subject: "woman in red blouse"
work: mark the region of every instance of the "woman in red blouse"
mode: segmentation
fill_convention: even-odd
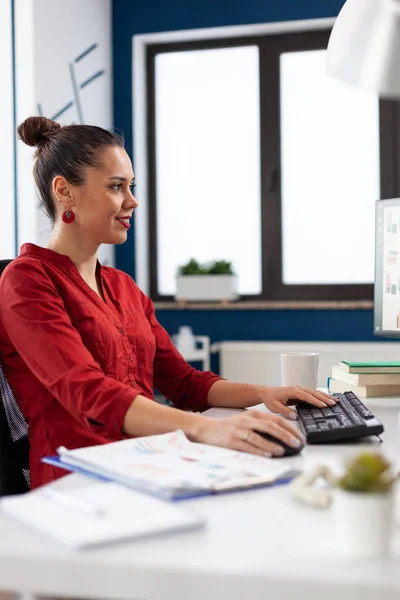
[[[43,456],[54,454],[59,446],[74,448],[120,440],[128,436],[142,436],[182,429],[191,440],[223,446],[268,456],[282,454],[282,447],[264,440],[254,430],[267,432],[293,446],[300,443],[301,434],[288,420],[276,415],[255,411],[213,421],[195,413],[212,406],[243,407],[264,403],[271,410],[294,419],[296,414],[286,405],[289,398],[305,400],[319,407],[335,403],[329,395],[296,387],[276,388],[226,382],[210,372],[199,372],[187,364],[157,321],[152,302],[126,273],[100,265],[96,257],[100,243],[119,244],[126,241],[131,217],[138,204],[133,194],[134,176],[131,163],[120,137],[98,127],[77,125],[63,127],[45,118],[32,116],[19,126],[18,133],[22,142],[37,147],[34,176],[43,207],[54,223],[54,230],[47,248],[24,244],[18,257],[7,267],[0,280],[0,342],[3,369],[29,427],[31,478],[32,488],[59,477],[64,472],[39,462]],[[153,385],[171,400],[176,409],[153,402]]]

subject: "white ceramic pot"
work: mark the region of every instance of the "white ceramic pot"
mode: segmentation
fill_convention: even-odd
[[[384,557],[388,555],[394,526],[394,493],[380,494],[356,492],[350,492],[342,490],[336,490],[333,505],[336,536],[339,553],[350,558],[373,558]]]
[[[238,298],[237,287],[237,278],[233,275],[178,275],[176,279],[177,290],[175,298],[178,300],[195,301],[209,301],[234,300]]]

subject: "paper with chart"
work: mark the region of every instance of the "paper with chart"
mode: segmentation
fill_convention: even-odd
[[[274,460],[236,451],[189,441],[181,430],[172,433],[131,439],[113,443],[69,451],[64,448],[59,448],[58,453],[62,462],[89,470],[144,491],[157,492],[164,496],[174,498],[188,495],[207,490],[211,492],[238,487],[243,487],[271,482],[283,477],[292,470],[288,464],[278,463]]]

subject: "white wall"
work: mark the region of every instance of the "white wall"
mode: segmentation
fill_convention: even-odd
[[[15,12],[15,27],[14,31],[15,41],[15,67],[16,89],[16,121],[17,125],[26,118],[34,114],[34,64],[33,23],[34,0],[14,0]],[[38,201],[33,183],[32,172],[34,150],[18,140],[17,145],[17,161],[16,168],[17,190],[18,250],[23,242],[38,242],[36,233],[37,207]]]
[[[111,0],[15,0],[16,12],[17,78],[17,123],[28,116],[41,113],[50,119],[70,103],[69,108],[55,119],[62,124],[80,123],[98,125],[108,129],[112,128],[111,17]],[[32,152],[19,142],[18,147],[18,185],[19,243],[30,241],[45,246],[51,234],[51,223],[40,208],[34,189],[32,175]],[[100,249],[100,260],[105,264],[113,264],[113,247],[105,246]],[[100,74],[83,88],[79,87],[96,74]],[[95,45],[93,49],[80,59],[80,55]]]
[[[0,258],[13,258],[15,254],[14,229],[14,165],[13,124],[13,80],[12,57],[12,32],[11,9],[11,0],[1,0],[0,5],[0,79],[1,83],[0,104],[0,172],[2,187],[1,211],[2,217],[0,221]]]

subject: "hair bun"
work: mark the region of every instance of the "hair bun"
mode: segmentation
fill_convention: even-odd
[[[17,131],[19,139],[29,146],[37,146],[43,142],[47,142],[49,138],[61,128],[60,124],[44,117],[34,116],[28,118],[18,126]]]

